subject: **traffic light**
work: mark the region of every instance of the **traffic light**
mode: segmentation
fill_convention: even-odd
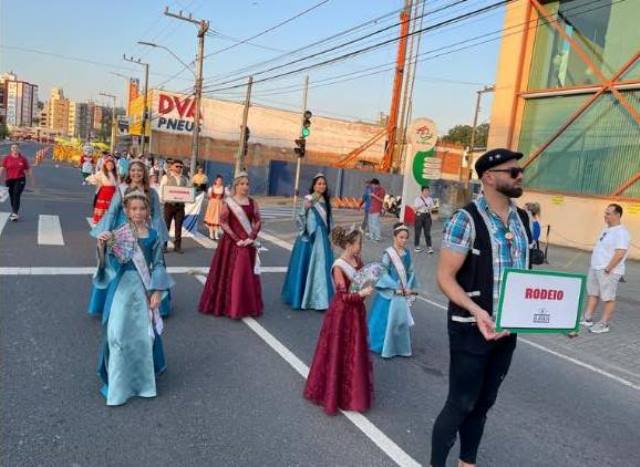
[[[309,136],[311,123],[312,112],[308,110],[306,110],[303,115],[302,130],[302,137],[305,138]]]
[[[299,157],[304,157],[305,153],[305,151],[306,141],[304,137],[301,137],[295,140],[295,142],[296,146],[294,150],[294,151],[298,156]]]
[[[248,149],[249,145],[248,142],[250,138],[250,130],[248,126],[245,129],[244,140],[243,149],[242,147],[243,155],[243,156],[247,157]]]

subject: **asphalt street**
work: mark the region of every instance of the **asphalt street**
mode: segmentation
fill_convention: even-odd
[[[122,407],[108,408],[99,393],[99,382],[95,370],[100,333],[100,321],[86,314],[91,276],[85,269],[95,265],[95,244],[88,234],[93,187],[82,186],[78,169],[47,163],[34,169],[36,182],[24,195],[21,221],[0,226],[0,380],[3,466],[382,466],[428,464],[431,427],[446,397],[448,354],[444,312],[438,306],[422,301],[415,302],[414,357],[386,361],[374,357],[375,401],[364,422],[341,415],[330,417],[302,398],[304,379],[291,365],[291,355],[310,365],[323,313],[290,311],[279,298],[284,273],[280,269],[262,274],[264,315],[257,320],[262,337],[246,322],[203,316],[195,312],[202,287],[200,276],[183,271],[208,266],[214,251],[188,239],[184,241],[185,255],[167,254],[167,266],[181,269],[175,276],[174,313],[166,320],[164,340],[168,369],[159,379],[156,399],[134,399]],[[640,430],[640,391],[521,342],[495,408],[490,412],[478,460],[480,466],[607,466],[636,465]],[[38,243],[38,219],[42,215],[58,216],[65,245],[43,245]],[[286,244],[263,240],[262,266],[286,267],[289,253]],[[290,243],[276,228],[284,219],[266,219],[264,230]],[[28,270],[35,267],[86,268],[81,270]],[[264,333],[283,348],[278,352],[265,342]],[[22,146],[27,156],[35,153],[35,145]],[[9,213],[7,202],[0,204],[0,213]],[[450,465],[455,465],[457,446],[452,451]],[[431,291],[434,284],[422,285]]]

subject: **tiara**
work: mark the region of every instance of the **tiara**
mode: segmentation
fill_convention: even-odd
[[[393,232],[394,234],[401,231],[405,231],[409,232],[409,229],[405,224],[401,224],[393,229]]]
[[[137,189],[135,189],[125,194],[124,199],[125,201],[129,199],[136,198],[142,198],[147,199],[147,197],[145,193]]]
[[[318,178],[326,178],[326,177],[323,172],[319,172],[313,177],[313,181],[314,180]]]
[[[248,178],[249,176],[247,172],[245,171],[241,171],[237,172],[234,178],[234,180],[236,180],[240,178]]]
[[[361,228],[354,223],[353,223],[347,231],[347,235],[351,235],[353,233],[357,231],[360,232],[361,230]]]

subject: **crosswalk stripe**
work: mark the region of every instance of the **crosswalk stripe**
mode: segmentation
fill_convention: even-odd
[[[38,245],[64,245],[64,241],[59,216],[55,215],[39,215],[38,228]]]
[[[0,236],[8,220],[10,214],[5,212],[0,212]]]

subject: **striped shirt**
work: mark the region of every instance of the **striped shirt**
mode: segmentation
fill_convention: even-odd
[[[517,212],[515,203],[511,201],[509,210],[507,227],[497,214],[491,210],[484,195],[474,201],[488,228],[494,252],[493,267],[493,306],[496,313],[498,308],[498,301],[503,272],[506,268],[527,269],[527,262],[528,240],[526,231]],[[446,225],[441,247],[466,255],[473,247],[475,236],[475,230],[470,217],[464,210],[457,210]],[[510,241],[506,237],[508,231],[514,236]]]

